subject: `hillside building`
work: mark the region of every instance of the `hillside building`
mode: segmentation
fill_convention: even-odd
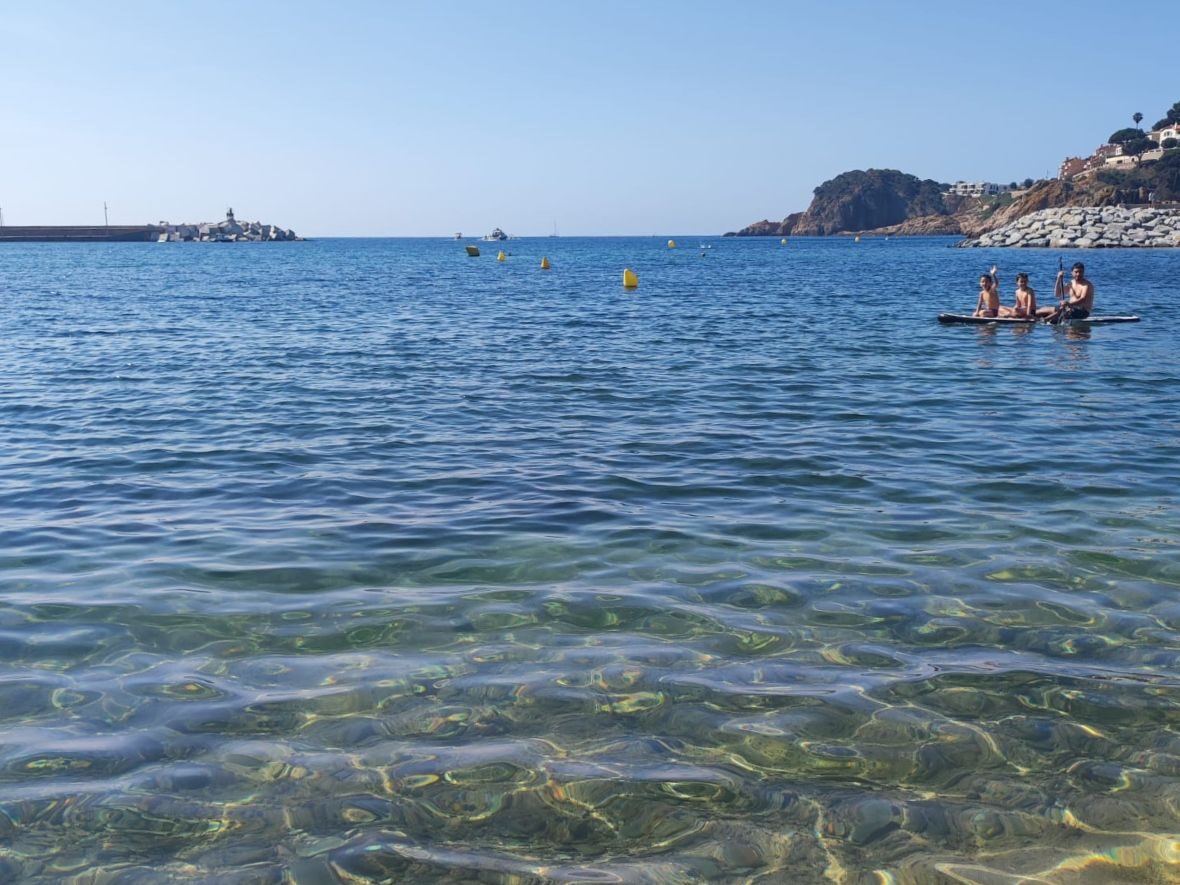
[[[1102,144],[1088,157],[1082,158],[1074,157],[1065,159],[1059,170],[1059,179],[1064,180],[1089,177],[1098,169],[1104,166],[1117,166],[1134,165],[1135,157],[1123,157],[1123,146],[1114,144]]]
[[[1007,192],[1010,188],[1005,185],[987,182],[974,182],[958,181],[949,187],[948,193],[952,195],[975,197],[994,196]]]
[[[1158,144],[1162,145],[1164,141],[1171,138],[1180,141],[1180,124],[1173,124],[1158,130],[1154,130],[1148,133],[1147,137],[1152,139]]]

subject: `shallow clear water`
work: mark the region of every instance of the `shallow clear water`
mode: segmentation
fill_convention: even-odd
[[[949,239],[722,240],[681,237],[674,252],[661,239],[517,239],[469,260],[453,240],[338,240],[257,246],[27,245],[0,249],[0,879],[40,882],[636,881],[899,882],[1166,881],[1180,880],[1180,432],[1174,250],[1060,253],[1087,261],[1102,313],[1140,313],[1142,324],[1084,329],[938,327],[934,314],[973,306],[977,275],[998,260],[1007,303],[1015,270],[1028,270],[1046,304],[1059,252],[948,249]],[[637,292],[619,286],[626,265],[641,276]]]

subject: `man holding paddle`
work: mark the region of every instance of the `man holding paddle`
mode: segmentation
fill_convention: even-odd
[[[1094,302],[1094,285],[1085,276],[1085,267],[1080,261],[1072,265],[1071,272],[1072,277],[1067,295],[1064,286],[1064,270],[1059,270],[1054,291],[1060,302],[1056,308],[1041,308],[1036,314],[1050,324],[1054,324],[1074,319],[1085,319],[1092,313]]]

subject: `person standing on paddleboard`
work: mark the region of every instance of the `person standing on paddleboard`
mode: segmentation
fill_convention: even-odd
[[[1042,308],[1037,314],[1052,324],[1063,322],[1073,319],[1083,319],[1088,318],[1093,309],[1095,293],[1093,284],[1085,276],[1085,265],[1078,261],[1071,268],[1072,279],[1067,293],[1064,287],[1064,271],[1058,272],[1055,288],[1055,293],[1061,302],[1057,308]]]
[[[989,273],[979,276],[980,291],[974,316],[991,317],[997,317],[1000,313],[1000,303],[998,291],[998,279],[996,275],[997,268],[994,264]]]

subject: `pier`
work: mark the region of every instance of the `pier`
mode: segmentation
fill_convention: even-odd
[[[147,242],[156,241],[161,229],[153,225],[140,226],[0,226],[0,243],[15,242]]]

